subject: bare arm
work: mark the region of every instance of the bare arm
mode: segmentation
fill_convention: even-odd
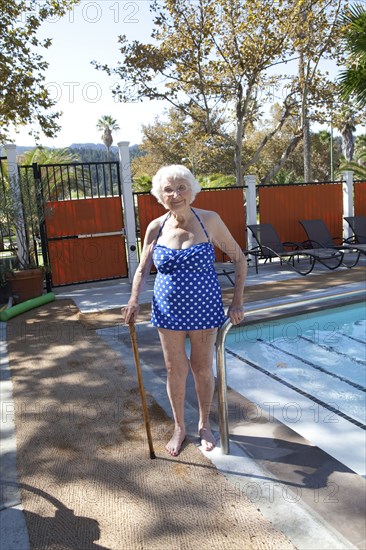
[[[233,324],[237,324],[244,318],[243,301],[244,286],[247,274],[247,264],[245,256],[240,247],[231,234],[227,227],[218,214],[210,211],[207,225],[209,229],[211,238],[214,244],[226,254],[227,254],[233,263],[235,271],[235,283],[232,301],[228,311],[230,319]]]
[[[135,273],[133,280],[130,298],[127,305],[122,308],[121,312],[125,323],[134,322],[136,321],[139,309],[139,297],[145,285],[146,280],[149,275],[152,263],[152,258],[154,245],[160,226],[159,220],[155,220],[150,223],[147,229],[140,261]]]

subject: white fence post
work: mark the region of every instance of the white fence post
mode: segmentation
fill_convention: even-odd
[[[137,240],[136,235],[136,228],[133,197],[132,188],[132,182],[130,166],[129,147],[129,141],[123,141],[118,143],[120,163],[120,171],[122,186],[122,201],[124,217],[126,237],[127,249],[128,273],[129,280],[131,283],[138,265]]]
[[[22,204],[18,170],[16,158],[16,144],[4,144],[4,148],[6,153],[10,188],[11,192],[14,209],[14,215],[16,235],[17,251],[17,255],[19,260],[20,266],[25,266],[29,259],[29,253],[27,249],[27,241],[25,223]]]
[[[250,225],[257,224],[257,218],[256,195],[256,175],[245,175],[244,178],[246,187],[246,226]],[[248,243],[248,249],[254,248],[256,245],[255,240],[251,232],[249,229],[247,233]]]
[[[344,171],[342,174],[343,207],[343,239],[346,239],[352,236],[352,229],[344,218],[346,216],[354,216],[354,202],[353,195],[354,197],[353,188],[353,171]]]

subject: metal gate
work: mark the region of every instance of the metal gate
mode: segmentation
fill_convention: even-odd
[[[125,277],[128,273],[125,245],[119,162],[94,162],[65,164],[33,165],[34,177],[40,181],[43,196],[45,236],[52,286],[57,286]]]

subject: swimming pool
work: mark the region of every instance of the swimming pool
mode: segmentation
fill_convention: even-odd
[[[258,406],[257,415],[264,411],[290,427],[314,444],[321,448],[361,475],[365,475],[365,440],[366,324],[365,303],[358,303],[304,314],[261,322],[231,329],[226,339],[226,362],[227,384]]]

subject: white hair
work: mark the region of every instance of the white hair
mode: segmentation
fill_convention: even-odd
[[[152,185],[151,194],[154,195],[159,203],[163,204],[163,195],[162,186],[168,181],[184,180],[189,185],[191,192],[191,198],[190,203],[192,203],[196,195],[201,189],[200,185],[189,169],[182,165],[171,165],[160,168],[152,179]]]

